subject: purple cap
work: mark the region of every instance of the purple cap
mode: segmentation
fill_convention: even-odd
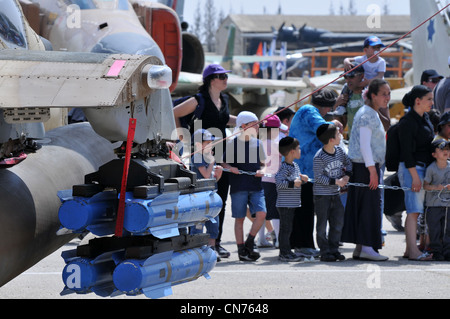
[[[278,116],[277,115],[269,114],[267,115],[266,115],[263,121],[263,126],[267,128],[278,128],[281,126],[281,122]]]
[[[225,70],[221,65],[217,64],[209,64],[205,69],[203,73],[203,79],[204,79],[213,74],[220,74],[233,72],[229,70]]]

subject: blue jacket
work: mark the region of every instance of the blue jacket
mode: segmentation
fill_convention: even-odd
[[[320,114],[319,110],[312,105],[307,104],[301,107],[295,114],[289,130],[289,136],[293,137],[299,140],[300,144],[301,154],[301,158],[295,161],[299,166],[301,172],[311,178],[314,176],[313,169],[313,158],[317,152],[323,145],[316,136],[316,131],[320,125],[327,123]]]

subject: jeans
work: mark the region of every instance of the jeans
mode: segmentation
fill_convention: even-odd
[[[285,255],[291,253],[290,238],[293,227],[294,213],[295,215],[296,208],[277,207],[278,213],[279,211],[280,221],[279,242],[280,255]]]
[[[424,206],[425,192],[423,188],[418,192],[414,192],[411,190],[405,190],[404,193],[405,197],[405,201],[406,213],[424,213]],[[412,187],[412,177],[410,172],[405,166],[404,162],[401,162],[399,165],[398,175],[401,187]],[[421,166],[416,166],[417,173],[423,185],[426,168]]]
[[[341,201],[340,195],[314,195],[314,202],[317,219],[316,224],[316,239],[322,255],[329,253],[333,254],[338,252],[339,244],[340,239],[344,222],[344,207]],[[329,230],[328,237],[326,232],[327,228],[327,223],[329,223]]]

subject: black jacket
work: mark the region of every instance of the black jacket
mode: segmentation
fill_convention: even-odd
[[[433,160],[431,153],[431,143],[434,137],[434,129],[427,113],[424,113],[423,118],[411,108],[411,110],[404,116],[405,120],[401,121],[399,124],[398,132],[400,141],[400,162],[404,162],[406,168],[409,168],[424,164],[428,166]]]

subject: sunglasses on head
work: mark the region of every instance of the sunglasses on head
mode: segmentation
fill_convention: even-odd
[[[361,74],[359,73],[355,74],[349,75],[344,75],[344,79],[351,79],[355,77],[355,76]]]
[[[214,79],[215,78],[222,80],[228,79],[228,75],[225,73],[221,73],[223,74],[219,74],[215,75]]]

